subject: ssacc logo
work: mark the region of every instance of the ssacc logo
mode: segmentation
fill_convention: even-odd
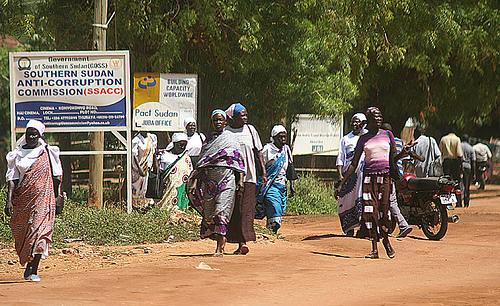
[[[138,87],[142,89],[146,89],[149,87],[153,87],[157,84],[156,79],[150,76],[146,77],[142,78],[144,79],[139,80],[138,85]]]
[[[18,70],[21,71],[26,70],[30,70],[31,68],[31,61],[30,59],[26,57],[23,57],[18,60]]]

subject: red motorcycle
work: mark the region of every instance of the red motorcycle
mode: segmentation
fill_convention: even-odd
[[[430,240],[438,240],[445,236],[448,226],[449,221],[457,223],[459,219],[457,215],[448,216],[447,210],[454,210],[452,203],[457,203],[457,195],[461,193],[459,186],[459,182],[452,180],[449,176],[418,178],[414,175],[405,173],[405,177],[408,185],[397,192],[398,204],[402,214],[410,225],[417,225]],[[392,232],[396,226],[396,218],[392,218]]]

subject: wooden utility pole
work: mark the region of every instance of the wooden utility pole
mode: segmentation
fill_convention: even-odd
[[[103,208],[103,202],[103,154],[89,156],[89,198],[88,205]],[[108,0],[95,0],[94,22],[93,37],[93,50],[102,51],[106,51],[106,28],[98,25],[105,25],[107,22],[107,16]],[[104,132],[100,131],[98,132],[90,132],[90,150],[95,151],[104,151]]]

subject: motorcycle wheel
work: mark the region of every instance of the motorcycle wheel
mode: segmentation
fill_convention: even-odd
[[[448,224],[448,217],[446,209],[441,203],[439,199],[432,199],[426,201],[424,205],[424,214],[422,218],[422,230],[427,238],[431,240],[439,240],[444,237],[447,230]]]

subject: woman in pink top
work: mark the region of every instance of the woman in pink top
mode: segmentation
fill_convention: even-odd
[[[337,195],[340,192],[344,184],[354,172],[358,164],[361,154],[365,152],[365,163],[363,171],[363,184],[362,188],[363,204],[363,209],[361,221],[361,226],[357,236],[369,238],[372,242],[372,252],[364,257],[374,259],[379,258],[377,247],[377,243],[381,238],[387,254],[389,258],[395,257],[395,252],[390,243],[388,237],[388,233],[391,223],[391,216],[389,212],[390,203],[389,199],[391,191],[391,178],[389,172],[390,168],[389,163],[390,153],[395,154],[394,158],[397,161],[406,154],[407,150],[412,144],[407,145],[400,154],[391,153],[396,151],[394,137],[391,132],[380,128],[383,121],[383,116],[379,109],[375,107],[371,107],[367,109],[368,133],[360,136],[355,151],[354,159],[336,190]]]

